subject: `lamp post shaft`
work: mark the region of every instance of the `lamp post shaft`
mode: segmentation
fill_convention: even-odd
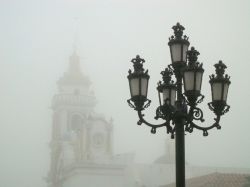
[[[178,115],[177,114],[175,121],[176,125],[175,140],[176,160],[176,187],[185,187],[185,140],[184,127],[184,123],[183,119],[181,115]],[[181,114],[182,113],[184,109],[182,99],[182,78],[180,74],[181,73],[176,73],[177,85],[177,111],[179,111],[179,114]]]
[[[176,187],[185,187],[185,144],[184,133],[184,129],[183,122],[180,121],[180,123],[177,123],[176,126],[176,132],[175,136],[176,142],[175,141],[176,155]]]

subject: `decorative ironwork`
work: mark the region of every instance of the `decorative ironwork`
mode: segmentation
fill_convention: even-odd
[[[134,57],[131,61],[133,63],[134,71],[137,72],[143,72],[144,71],[143,67],[143,63],[145,63],[145,60],[139,57],[141,56],[137,55],[135,59]]]
[[[200,95],[199,97],[200,97],[197,101],[196,103],[198,104],[202,103],[205,97],[204,95]]]
[[[191,50],[187,51],[187,54],[189,66],[194,66],[198,63],[196,63],[198,59],[198,55],[200,55],[200,53],[193,47],[191,47]]]
[[[141,111],[150,106],[151,101],[146,98],[139,97],[134,96],[127,101],[130,107],[138,111],[139,121],[136,123],[139,125],[144,124],[151,127],[151,133],[156,134],[157,128],[166,127],[167,133],[171,133],[171,138],[174,138],[176,131],[176,125],[180,119],[185,122],[182,124],[185,125],[185,131],[192,133],[194,129],[202,130],[204,136],[208,136],[208,130],[214,128],[221,129],[220,123],[220,117],[229,111],[230,107],[226,102],[224,98],[226,93],[222,93],[223,97],[221,101],[214,100],[208,104],[210,110],[214,112],[216,116],[215,121],[211,126],[205,127],[197,125],[194,121],[199,121],[203,123],[204,121],[203,111],[196,106],[204,101],[204,95],[200,94],[200,90],[194,90],[182,92],[184,73],[188,71],[193,72],[195,76],[199,76],[194,73],[199,73],[202,75],[204,71],[202,67],[202,64],[197,61],[200,54],[193,46],[187,53],[188,63],[184,63],[182,66],[170,65],[163,71],[161,72],[162,80],[158,82],[157,90],[159,91],[159,96],[160,106],[156,110],[155,120],[161,119],[165,121],[161,124],[155,125],[146,121]],[[215,64],[216,74],[210,76],[210,83],[212,87],[214,83],[222,83],[223,91],[226,84],[229,86],[230,82],[230,78],[228,75],[224,75],[226,66],[221,60],[219,63]],[[148,71],[144,71],[143,64],[146,61],[138,55],[131,60],[134,67],[134,73],[129,69],[129,80],[135,76],[140,78],[144,76],[148,77]],[[183,36],[184,27],[178,23],[173,28],[174,32],[174,36],[171,36],[169,45],[186,42],[188,42],[187,36]],[[177,99],[175,104],[171,105],[171,99],[169,93],[173,91],[170,89],[176,90]],[[170,78],[174,74],[176,78],[176,83]],[[160,94],[164,94],[165,100],[160,98]],[[195,81],[194,84],[198,84]]]
[[[167,84],[168,83],[169,85],[170,82],[173,83],[172,79],[171,81],[171,77],[173,74],[173,70],[170,68],[166,68],[164,72],[163,70],[160,74],[162,75],[162,78],[165,84],[166,83]]]
[[[134,101],[132,99],[128,99],[127,102],[130,107],[136,110],[143,110],[149,107],[151,103],[151,100],[147,99],[144,103],[145,104],[140,107],[136,106],[138,105],[136,104],[131,103]],[[134,103],[136,103],[135,100]]]
[[[174,34],[177,39],[179,39],[183,36],[183,32],[185,29],[179,22],[171,28],[174,30]]]
[[[200,108],[196,107],[193,108],[192,116],[194,120],[198,120],[202,122],[204,122],[205,121],[203,117],[203,112]]]
[[[159,118],[164,119],[165,117],[164,113],[162,113],[162,110],[160,105],[156,110],[156,114],[155,119],[158,120]]]

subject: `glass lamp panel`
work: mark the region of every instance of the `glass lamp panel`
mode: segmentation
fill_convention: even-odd
[[[169,104],[169,98],[170,100],[169,96],[170,94],[169,89],[163,89],[163,103],[165,104],[166,99],[167,100],[167,104]]]
[[[175,106],[173,105],[175,105],[176,95],[176,90],[175,89],[171,89],[171,105]]]
[[[224,85],[223,100],[226,101],[227,101],[227,97],[229,85],[230,84],[226,83]]]
[[[185,91],[195,90],[194,89],[194,72],[188,71],[186,72],[184,72],[184,77]]]
[[[222,83],[213,83],[212,86],[212,90],[213,94],[212,92],[213,97],[213,101],[216,100],[221,100],[222,98]]]
[[[159,89],[158,88],[158,91],[159,103],[161,107],[163,103],[162,104],[162,99],[163,95]]]
[[[146,78],[141,78],[141,95],[147,97],[147,93],[148,83],[148,79]]]
[[[187,57],[188,45],[184,44],[183,47],[183,61],[186,62]]]
[[[196,72],[196,87],[195,85],[196,91],[200,91],[201,89],[202,77],[203,73],[201,72]]]
[[[132,78],[130,81],[131,96],[133,96],[131,97],[135,96],[139,95],[139,78]]]
[[[176,62],[181,61],[181,44],[173,44],[171,47],[172,58],[173,62]]]

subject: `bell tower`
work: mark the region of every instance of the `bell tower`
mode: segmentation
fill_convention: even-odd
[[[96,104],[96,99],[92,90],[91,89],[91,83],[87,76],[82,73],[80,66],[80,59],[75,50],[69,59],[69,67],[67,71],[57,82],[58,88],[58,93],[52,98],[52,104],[53,116],[51,142],[50,141],[51,157],[50,170],[48,176],[48,181],[49,187],[64,187],[64,184],[67,179],[74,175],[76,170],[79,170],[80,165],[84,170],[84,165],[94,163],[103,163],[108,162],[111,160],[113,153],[112,143],[113,133],[113,129],[112,120],[108,121],[100,115],[94,112],[94,108]]]

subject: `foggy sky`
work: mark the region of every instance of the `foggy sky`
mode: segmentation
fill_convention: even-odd
[[[129,90],[126,76],[129,68],[133,68],[130,60],[139,54],[146,60],[145,68],[149,69],[150,78],[149,97],[153,102],[146,112],[146,118],[152,121],[158,103],[156,88],[156,84],[161,77],[159,73],[170,63],[170,55],[167,42],[172,33],[171,27],[179,21],[186,28],[185,33],[189,38],[191,44],[200,52],[199,61],[203,62],[205,70],[202,91],[206,98],[202,105],[205,115],[206,121],[203,125],[210,125],[213,121],[214,116],[207,108],[207,103],[211,100],[208,76],[214,72],[214,64],[221,60],[228,66],[227,72],[231,77],[232,84],[229,89],[228,103],[231,107],[230,112],[221,119],[222,130],[211,130],[208,137],[203,137],[201,132],[197,130],[186,136],[186,161],[193,165],[232,167],[243,167],[250,168],[249,107],[250,85],[249,87],[250,51],[249,45],[250,41],[250,3],[246,0],[237,1],[215,0],[203,1],[193,0],[189,1],[139,0],[36,0],[0,0],[0,7],[0,89],[0,186],[11,187],[45,187],[47,183],[43,179],[47,174],[49,167],[49,145],[51,130],[51,120],[52,112],[50,108],[52,96],[57,93],[56,82],[68,68],[68,58],[72,54],[74,41],[76,37],[77,52],[81,59],[82,71],[91,79],[93,88],[98,101],[96,111],[114,119],[114,153],[136,152],[136,162],[150,163],[163,154],[167,136],[164,129],[159,129],[155,135],[150,134],[150,129],[145,126],[136,126],[137,117],[135,112],[127,106],[126,101],[129,97]]]

